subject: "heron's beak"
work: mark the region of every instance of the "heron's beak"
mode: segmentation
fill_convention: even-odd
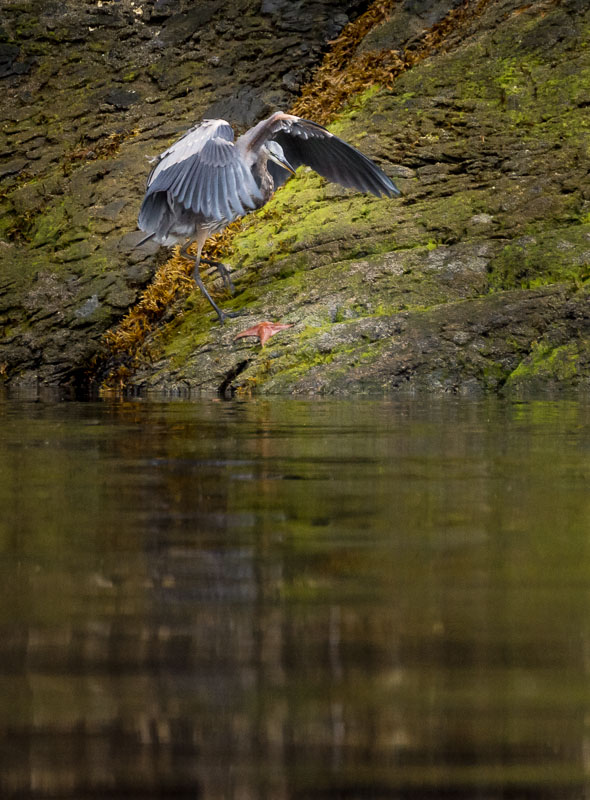
[[[269,151],[268,158],[274,162],[294,175],[295,171],[285,157],[281,158],[275,154]]]

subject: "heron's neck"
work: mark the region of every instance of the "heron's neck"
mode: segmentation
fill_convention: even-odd
[[[270,198],[274,191],[274,183],[267,166],[268,158],[264,153],[261,152],[253,168],[253,175],[261,191],[263,198],[263,203],[266,203]]]

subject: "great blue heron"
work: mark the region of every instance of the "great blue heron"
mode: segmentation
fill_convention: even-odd
[[[221,323],[232,313],[221,310],[209,294],[200,276],[199,267],[201,261],[216,265],[226,286],[233,291],[233,285],[225,265],[201,257],[202,248],[207,238],[225,228],[231,221],[265,204],[273,194],[300,165],[308,165],[326,179],[360,191],[390,197],[401,194],[393,182],[366,156],[318,124],[283,112],[275,112],[234,141],[233,129],[225,120],[206,120],[193,128],[161,154],[150,174],[138,221],[139,228],[160,243],[166,245],[184,243],[180,253],[190,258],[186,248],[195,241],[197,245],[193,278],[217,313]]]

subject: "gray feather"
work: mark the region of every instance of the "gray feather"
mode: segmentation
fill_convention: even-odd
[[[327,179],[361,191],[367,191],[377,195],[395,196],[400,194],[399,190],[390,179],[377,165],[355,148],[332,134],[328,130],[314,122],[281,112],[277,112],[261,122],[237,140],[236,146],[245,152],[249,150],[256,152],[269,140],[274,140],[281,146],[287,159],[294,169],[304,164],[310,167]]]
[[[399,194],[399,190],[378,166],[356,149],[313,122],[279,112],[255,126],[235,142],[231,126],[223,120],[207,120],[191,129],[161,155],[151,172],[138,220],[139,227],[158,241],[168,244],[194,237],[203,237],[223,228],[230,221],[263,204],[277,187],[283,184],[290,173],[272,160],[285,158],[294,169],[301,165],[309,166],[327,179],[357,190],[390,197]],[[281,148],[264,146],[272,141],[276,142]]]

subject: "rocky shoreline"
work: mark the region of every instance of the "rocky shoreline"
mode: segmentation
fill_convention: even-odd
[[[299,174],[235,235],[228,258],[239,292],[219,301],[244,315],[219,328],[197,291],[173,301],[135,360],[125,382],[135,389],[311,394],[417,391],[474,393],[588,386],[590,379],[590,183],[587,170],[590,150],[590,13],[582,0],[526,4],[512,0],[422,3],[407,0],[394,5],[387,19],[364,37],[357,54],[410,53],[447,14],[467,9],[460,26],[449,24],[442,43],[388,86],[371,86],[342,109],[333,129],[374,158],[403,189],[403,199],[384,201],[339,189],[308,172]],[[243,129],[277,107],[290,108],[333,38],[366,8],[365,4],[268,0],[238,4],[159,2],[136,4],[129,1],[49,4],[32,0],[1,4],[0,77],[3,87],[0,174],[0,374],[10,388],[99,385],[105,378],[105,335],[134,305],[168,254],[164,249],[134,248],[136,217],[149,164],[147,160],[202,116],[222,116]],[[262,319],[295,324],[262,347],[234,335]]]

